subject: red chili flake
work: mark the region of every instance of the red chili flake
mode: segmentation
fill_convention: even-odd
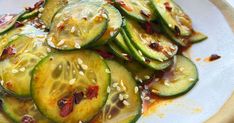
[[[44,0],[41,0],[34,4],[34,7],[25,7],[25,11],[26,10],[30,12],[41,7],[44,3]]]
[[[145,58],[145,62],[148,64],[151,62],[148,58]]]
[[[161,47],[160,44],[155,42],[156,43],[151,43],[149,46],[150,48],[156,51],[162,51],[163,49],[162,45]]]
[[[57,106],[58,104],[58,106],[60,110],[60,115],[61,117],[65,117],[69,115],[73,110],[74,102],[74,97],[72,96],[70,97],[65,97],[59,100]]]
[[[177,36],[179,36],[181,32],[180,31],[179,27],[177,26],[176,25],[174,29]]]
[[[133,11],[133,8],[129,6],[122,0],[116,0],[117,3],[128,11]]]
[[[145,11],[146,10],[141,10],[140,13],[144,16],[148,18],[150,18],[151,14]]]
[[[90,99],[97,98],[98,94],[99,87],[97,86],[89,86],[87,90],[87,91],[86,95],[88,99]]]
[[[164,5],[167,11],[171,12],[172,8],[173,7],[171,7],[169,2],[165,2]]]
[[[74,98],[74,102],[75,104],[79,104],[84,97],[84,93],[82,92],[76,92],[73,94]]]
[[[36,123],[35,119],[31,116],[29,115],[24,115],[21,120],[21,123]]]
[[[21,27],[25,25],[21,22],[17,21],[15,24],[15,28]]]
[[[209,59],[209,61],[213,61],[217,60],[221,58],[222,57],[216,54],[212,54]]]
[[[96,52],[104,58],[107,59],[113,59],[114,57],[114,55],[106,51],[97,49]]]
[[[153,33],[152,24],[150,22],[146,22],[145,24],[146,28],[146,32],[149,34],[152,34]]]
[[[2,53],[0,57],[0,60],[2,60],[8,57],[12,56],[16,54],[16,49],[11,46],[10,46],[6,48],[5,48]]]

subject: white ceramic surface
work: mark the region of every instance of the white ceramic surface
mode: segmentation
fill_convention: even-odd
[[[234,69],[234,36],[230,28],[219,10],[211,3],[207,0],[176,0],[184,9],[191,17],[194,23],[194,27],[200,31],[203,32],[209,36],[209,39],[204,42],[197,44],[192,47],[191,53],[191,57],[195,62],[198,67],[200,76],[200,80],[193,90],[191,92],[184,96],[174,100],[173,102],[165,106],[162,106],[157,109],[155,113],[151,114],[152,115],[142,117],[137,123],[200,123],[204,121],[218,111],[228,98],[234,90],[234,75],[233,77]],[[0,14],[9,13],[13,13],[18,12],[24,7],[28,5],[32,5],[36,0],[0,0]],[[195,61],[196,58],[204,58],[209,56],[212,54],[218,54],[223,57],[219,60],[211,63],[207,63],[203,61]]]

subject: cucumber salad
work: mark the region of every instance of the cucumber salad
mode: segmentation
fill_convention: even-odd
[[[17,14],[6,14],[0,16],[0,78],[1,86],[0,93],[1,105],[0,118],[2,123],[135,123],[145,111],[144,109],[145,103],[154,103],[154,97],[165,99],[178,97],[190,91],[195,85],[199,78],[197,69],[193,61],[183,55],[183,50],[191,46],[195,43],[205,40],[207,36],[198,31],[193,28],[192,20],[182,9],[179,5],[172,0],[41,0],[32,7],[26,7],[24,11]]]

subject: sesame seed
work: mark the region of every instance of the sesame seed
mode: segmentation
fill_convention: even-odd
[[[54,43],[52,42],[52,38],[51,36],[48,40],[48,44],[52,47],[55,47]]]
[[[137,76],[135,76],[135,80],[138,80],[140,78]]]
[[[84,76],[84,72],[83,71],[79,71],[79,74],[83,76]]]
[[[73,70],[73,74],[77,73],[75,72],[77,71]]]
[[[139,82],[142,83],[143,83],[143,80],[142,79],[138,79]]]
[[[128,101],[124,100],[123,103],[124,105],[129,106],[130,105]]]
[[[92,81],[95,85],[96,81],[96,80],[92,79]]]
[[[137,87],[135,87],[135,92],[136,94],[139,90],[139,88]]]
[[[75,48],[80,49],[81,47],[79,43],[75,42]]]
[[[108,119],[111,119],[112,116],[110,115],[108,115]]]
[[[117,82],[113,83],[113,85],[112,85],[114,88],[117,87],[119,83],[115,83]]]
[[[141,56],[143,56],[142,52],[139,50],[138,51]]]
[[[189,78],[189,82],[190,80],[191,82],[196,80],[192,78]]]
[[[108,85],[107,92],[108,93],[112,92],[111,91],[111,89]]]
[[[146,79],[150,79],[150,76],[147,75],[143,77]]]
[[[169,86],[170,86],[170,83],[168,79],[167,79],[164,81],[164,85]]]
[[[102,14],[102,18],[103,17],[107,19],[108,18],[106,14]]]
[[[181,67],[178,69],[182,72],[185,70],[183,69],[185,68]]]
[[[111,73],[109,69],[106,69],[105,72],[107,73]]]
[[[78,59],[78,64],[83,64],[83,60],[79,58]]]
[[[41,18],[42,14],[40,13],[39,12],[38,17]]]
[[[66,42],[64,40],[60,40],[62,41],[58,42],[57,46],[61,46]]]
[[[38,12],[39,10],[39,12],[43,12],[44,8],[39,8]]]
[[[20,72],[18,70],[14,69],[12,71],[13,74]]]
[[[24,53],[28,53],[29,51],[30,50],[25,50]]]
[[[59,65],[59,69],[63,68],[62,67],[62,65]]]
[[[47,48],[47,52],[51,52],[51,49],[49,48]]]
[[[169,27],[172,27],[172,24],[168,24]]]
[[[22,73],[23,72],[25,71],[25,67],[23,67],[19,69]]]
[[[88,68],[88,66],[84,64],[82,64],[81,67],[85,70],[89,69]]]
[[[73,33],[74,33],[76,29],[74,25],[73,27],[72,27],[70,32]]]
[[[75,83],[76,79],[74,78],[73,80],[72,78],[69,82],[70,85],[73,85]]]
[[[79,121],[79,123],[84,123],[81,121]]]
[[[150,97],[146,96],[145,98],[144,96],[144,100],[150,100]]]
[[[123,95],[121,94],[119,94],[119,100],[123,101],[124,99]]]
[[[3,79],[2,81],[1,79],[0,84],[3,85],[4,83]]]
[[[60,21],[57,25],[56,27],[58,28],[62,26],[64,23],[63,21]]]
[[[129,97],[129,95],[127,94],[125,94],[123,95],[124,99],[128,99]]]
[[[44,25],[42,25],[42,29],[45,29],[47,27]]]
[[[121,91],[121,88],[118,86],[116,87],[117,91]]]

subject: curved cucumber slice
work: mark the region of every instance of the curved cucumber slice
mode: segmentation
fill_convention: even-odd
[[[50,55],[41,61],[34,69],[31,84],[31,91],[34,101],[41,113],[56,122],[76,123],[81,121],[83,122],[87,122],[96,115],[99,111],[104,105],[108,96],[107,89],[109,85],[110,79],[110,71],[108,67],[101,57],[94,52],[90,51],[76,51],[64,52]]]
[[[0,85],[8,92],[14,95],[22,97],[26,97],[30,96],[30,88],[31,72],[35,65],[39,62],[41,58],[45,57],[47,54],[47,48],[48,48],[44,40],[33,39],[33,38],[23,35],[21,35],[16,39],[8,43],[3,52],[1,56],[2,61],[0,61],[0,80],[4,82]]]
[[[21,13],[16,15],[12,14],[8,14],[2,15],[0,17],[0,34],[6,33],[8,31],[14,26],[16,22],[25,12],[21,12]]]
[[[128,54],[123,51],[121,50],[123,49],[121,49],[112,41],[111,40],[108,44],[113,53],[120,58],[124,60],[129,61],[130,60],[129,56],[130,58],[129,54]]]
[[[119,30],[122,24],[122,17],[120,13],[116,8],[109,4],[106,4],[102,6],[108,11],[109,20],[110,18],[107,29],[103,36],[96,42],[95,41],[94,46],[98,46],[102,45],[106,43],[111,39],[115,37],[116,37],[119,32]]]
[[[131,74],[127,71],[128,70],[118,63],[114,61],[107,61],[107,63],[110,68],[112,77],[111,76],[111,80],[110,93],[107,102],[102,111],[93,119],[91,123],[131,123],[137,121],[141,114],[141,110],[142,106],[141,107],[142,102],[141,100],[139,91],[135,92],[136,83]]]
[[[131,42],[127,35],[124,31],[121,31],[127,45],[131,51],[132,55],[136,60],[140,62],[144,65],[156,70],[161,70],[165,69],[170,66],[173,62],[172,60],[169,60],[161,62],[159,61],[148,58],[143,55],[140,50],[136,49]]]
[[[4,96],[5,97],[1,97],[3,102],[2,107],[4,113],[16,123],[21,123],[25,120],[27,119],[31,119],[31,121],[33,121],[37,123],[49,123],[52,121],[49,121],[46,117],[42,116],[35,105],[32,100],[21,100],[14,97]],[[1,121],[2,123],[2,120]]]
[[[20,21],[34,17],[38,15],[39,11],[40,10],[36,9],[30,12],[25,12],[25,14],[23,14],[20,18],[19,17]]]
[[[151,0],[151,2],[156,10],[161,19],[171,31],[181,36],[188,36],[192,34],[192,22],[188,15],[183,11],[181,7],[180,7],[172,0]]]
[[[63,7],[67,4],[68,0],[45,0],[46,2],[45,1],[44,12],[43,10],[41,18],[44,23],[48,29],[49,28],[50,28],[52,21],[53,18],[55,14],[59,9]]]
[[[194,33],[190,36],[189,40],[193,43],[197,43],[207,39],[208,37],[202,33],[200,32],[195,32],[197,31],[193,32]]]
[[[154,93],[160,96],[164,97],[168,97],[179,96],[186,93],[193,88],[196,83],[198,80],[198,72],[196,67],[194,63],[189,59],[183,56],[176,56],[176,61],[175,63],[169,71],[165,72],[161,79],[159,81],[158,79],[150,86],[150,90]]]
[[[146,56],[150,58],[155,59],[160,61],[164,61],[169,59],[173,57],[177,52],[178,48],[175,44],[171,43],[171,41],[166,37],[162,34],[156,34],[158,33],[151,34],[147,34],[147,32],[136,22],[135,22],[132,20],[127,19],[124,28],[132,43]]]
[[[123,37],[121,33],[119,33],[114,40],[115,43],[120,47],[122,47],[120,48],[124,50],[123,51],[129,54],[131,54],[131,53],[128,47],[125,42]]]
[[[114,0],[118,7],[120,9],[127,15],[132,18],[137,19],[137,20],[143,22],[141,21],[145,22],[148,21],[152,21],[156,19],[156,17],[152,9],[150,4],[151,4],[149,0],[133,0],[135,1],[131,0]]]
[[[51,31],[48,36],[48,44],[52,47],[61,50],[68,50],[79,49],[82,47],[86,46],[91,43],[96,41],[103,35],[106,30],[108,23],[108,16],[106,10],[102,7],[101,7],[89,2],[79,2],[75,4],[70,4],[65,7],[58,12],[55,16],[51,27]]]

